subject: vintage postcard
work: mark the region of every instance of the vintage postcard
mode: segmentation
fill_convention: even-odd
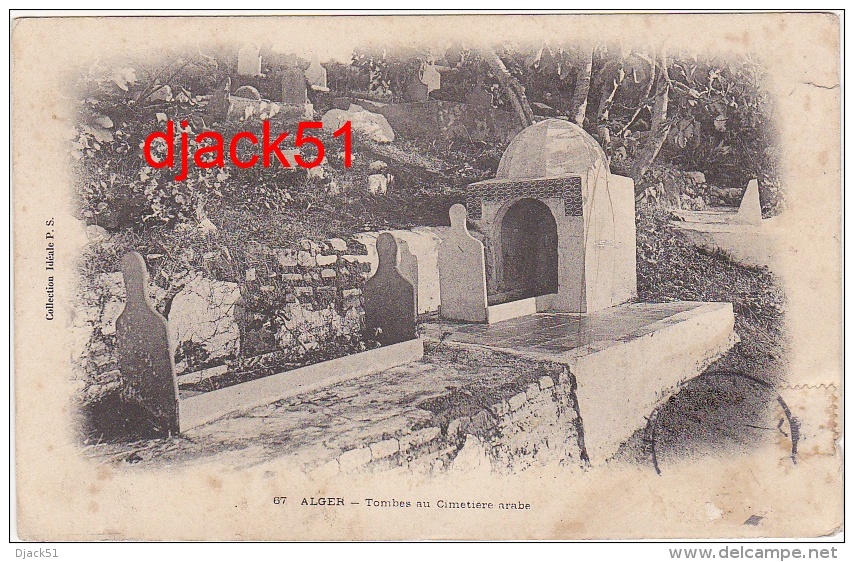
[[[815,538],[842,533],[841,15],[837,13],[684,13],[144,16],[23,14],[11,20],[14,325],[14,445],[18,536],[30,541],[191,540],[495,540]]]

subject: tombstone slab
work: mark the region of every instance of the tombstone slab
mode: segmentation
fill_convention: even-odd
[[[440,292],[440,315],[447,319],[474,322],[487,322],[487,296],[484,247],[482,243],[470,235],[466,225],[467,211],[463,205],[455,204],[450,210],[451,228],[446,232],[438,250],[438,261]]]
[[[758,187],[758,180],[754,179],[749,182],[744,194],[739,208],[734,218],[733,222],[737,224],[742,224],[759,225],[762,221],[762,215],[760,199]]]
[[[179,432],[178,407],[178,387],[175,373],[173,352],[166,320],[154,310],[148,294],[148,272],[142,256],[135,252],[130,252],[122,259],[122,272],[126,288],[127,296],[124,310],[116,321],[117,353],[119,369],[127,383],[123,393],[125,397],[138,403],[150,413],[155,423],[161,430],[172,433]]]
[[[327,70],[316,60],[314,60],[304,73],[306,79],[311,86],[322,89],[327,89]]]
[[[284,67],[282,74],[282,103],[292,105],[305,105],[308,101],[306,87],[306,78],[302,71],[296,67]]]
[[[247,43],[238,51],[238,56],[237,71],[239,75],[250,76],[261,76],[261,61],[260,50],[255,44]]]
[[[384,232],[379,235],[376,246],[379,262],[375,275],[367,281],[363,293],[366,331],[368,336],[377,340],[384,346],[402,342],[416,338],[416,297],[414,285],[404,277],[398,268],[398,246],[392,234]]]

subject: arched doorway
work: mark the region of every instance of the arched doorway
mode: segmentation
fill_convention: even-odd
[[[499,300],[504,302],[542,295],[556,293],[558,289],[558,241],[556,221],[549,207],[541,201],[529,198],[517,200],[509,207],[501,220],[500,229],[500,241],[501,267],[499,289],[501,296]]]

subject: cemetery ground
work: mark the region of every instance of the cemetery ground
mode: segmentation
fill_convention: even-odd
[[[447,226],[450,205],[464,201],[465,185],[493,176],[502,149],[478,143],[429,143],[410,139],[382,145],[356,136],[354,167],[346,169],[338,155],[329,154],[321,172],[289,171],[283,185],[273,186],[274,197],[209,197],[203,213],[214,226],[205,232],[173,224],[142,228],[119,228],[107,239],[88,246],[82,262],[83,278],[113,272],[125,251],[134,250],[147,257],[152,283],[159,287],[166,303],[186,276],[195,271],[222,281],[245,282],[252,247],[295,247],[305,240],[347,239],[348,251],[361,253],[350,238],[353,233],[420,226]],[[441,346],[428,346],[423,361],[358,380],[381,391],[353,392],[354,381],[221,420],[188,435],[155,438],[115,437],[133,428],[140,415],[119,402],[108,381],[90,377],[80,398],[84,414],[79,430],[87,455],[104,462],[163,464],[229,457],[244,465],[262,462],[312,443],[321,432],[334,432],[342,450],[364,438],[364,430],[389,436],[400,421],[448,432],[449,410],[464,408],[459,401],[488,405],[497,392],[509,396],[543,375],[541,365],[494,355],[452,354]],[[667,211],[655,202],[637,203],[638,302],[700,301],[733,303],[739,343],[650,414],[649,425],[626,442],[617,455],[622,460],[649,463],[653,447],[659,463],[672,457],[751,447],[758,439],[774,438],[780,431],[764,422],[776,396],[772,389],[784,357],[783,294],[769,270],[737,264],[727,254],[697,249],[669,224]],[[386,384],[404,375],[432,380],[426,373],[437,373],[459,384],[437,389],[424,383],[382,407]],[[386,194],[370,194],[365,188],[368,176],[379,172],[391,179]],[[492,380],[477,383],[466,377],[487,362]],[[108,424],[92,422],[118,407],[123,413]],[[322,348],[302,360],[315,361],[331,358]],[[354,350],[364,349],[365,342],[350,342]]]

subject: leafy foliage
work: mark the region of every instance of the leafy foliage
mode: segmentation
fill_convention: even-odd
[[[763,86],[764,74],[761,65],[749,57],[722,59],[685,53],[669,53],[663,58],[652,54],[600,45],[593,49],[593,74],[587,97],[585,128],[599,140],[613,161],[632,161],[649,140],[657,78],[663,74],[666,78],[670,101],[666,116],[667,138],[658,158],[687,171],[701,171],[716,185],[727,188],[743,188],[751,178],[759,178],[764,210],[769,211],[779,207],[783,198],[778,176],[779,157],[773,121],[773,103]],[[455,44],[443,53],[409,51],[397,53],[356,51],[352,64],[370,78],[372,91],[388,101],[403,101],[408,80],[427,62],[444,65],[442,88],[430,94],[437,99],[465,102],[471,90],[478,88],[490,94],[493,107],[511,110],[509,99],[478,52]],[[571,117],[580,70],[589,61],[591,50],[567,43],[526,48],[506,48],[498,52],[508,70],[524,87],[526,96],[539,115]],[[660,60],[667,61],[665,75]]]

